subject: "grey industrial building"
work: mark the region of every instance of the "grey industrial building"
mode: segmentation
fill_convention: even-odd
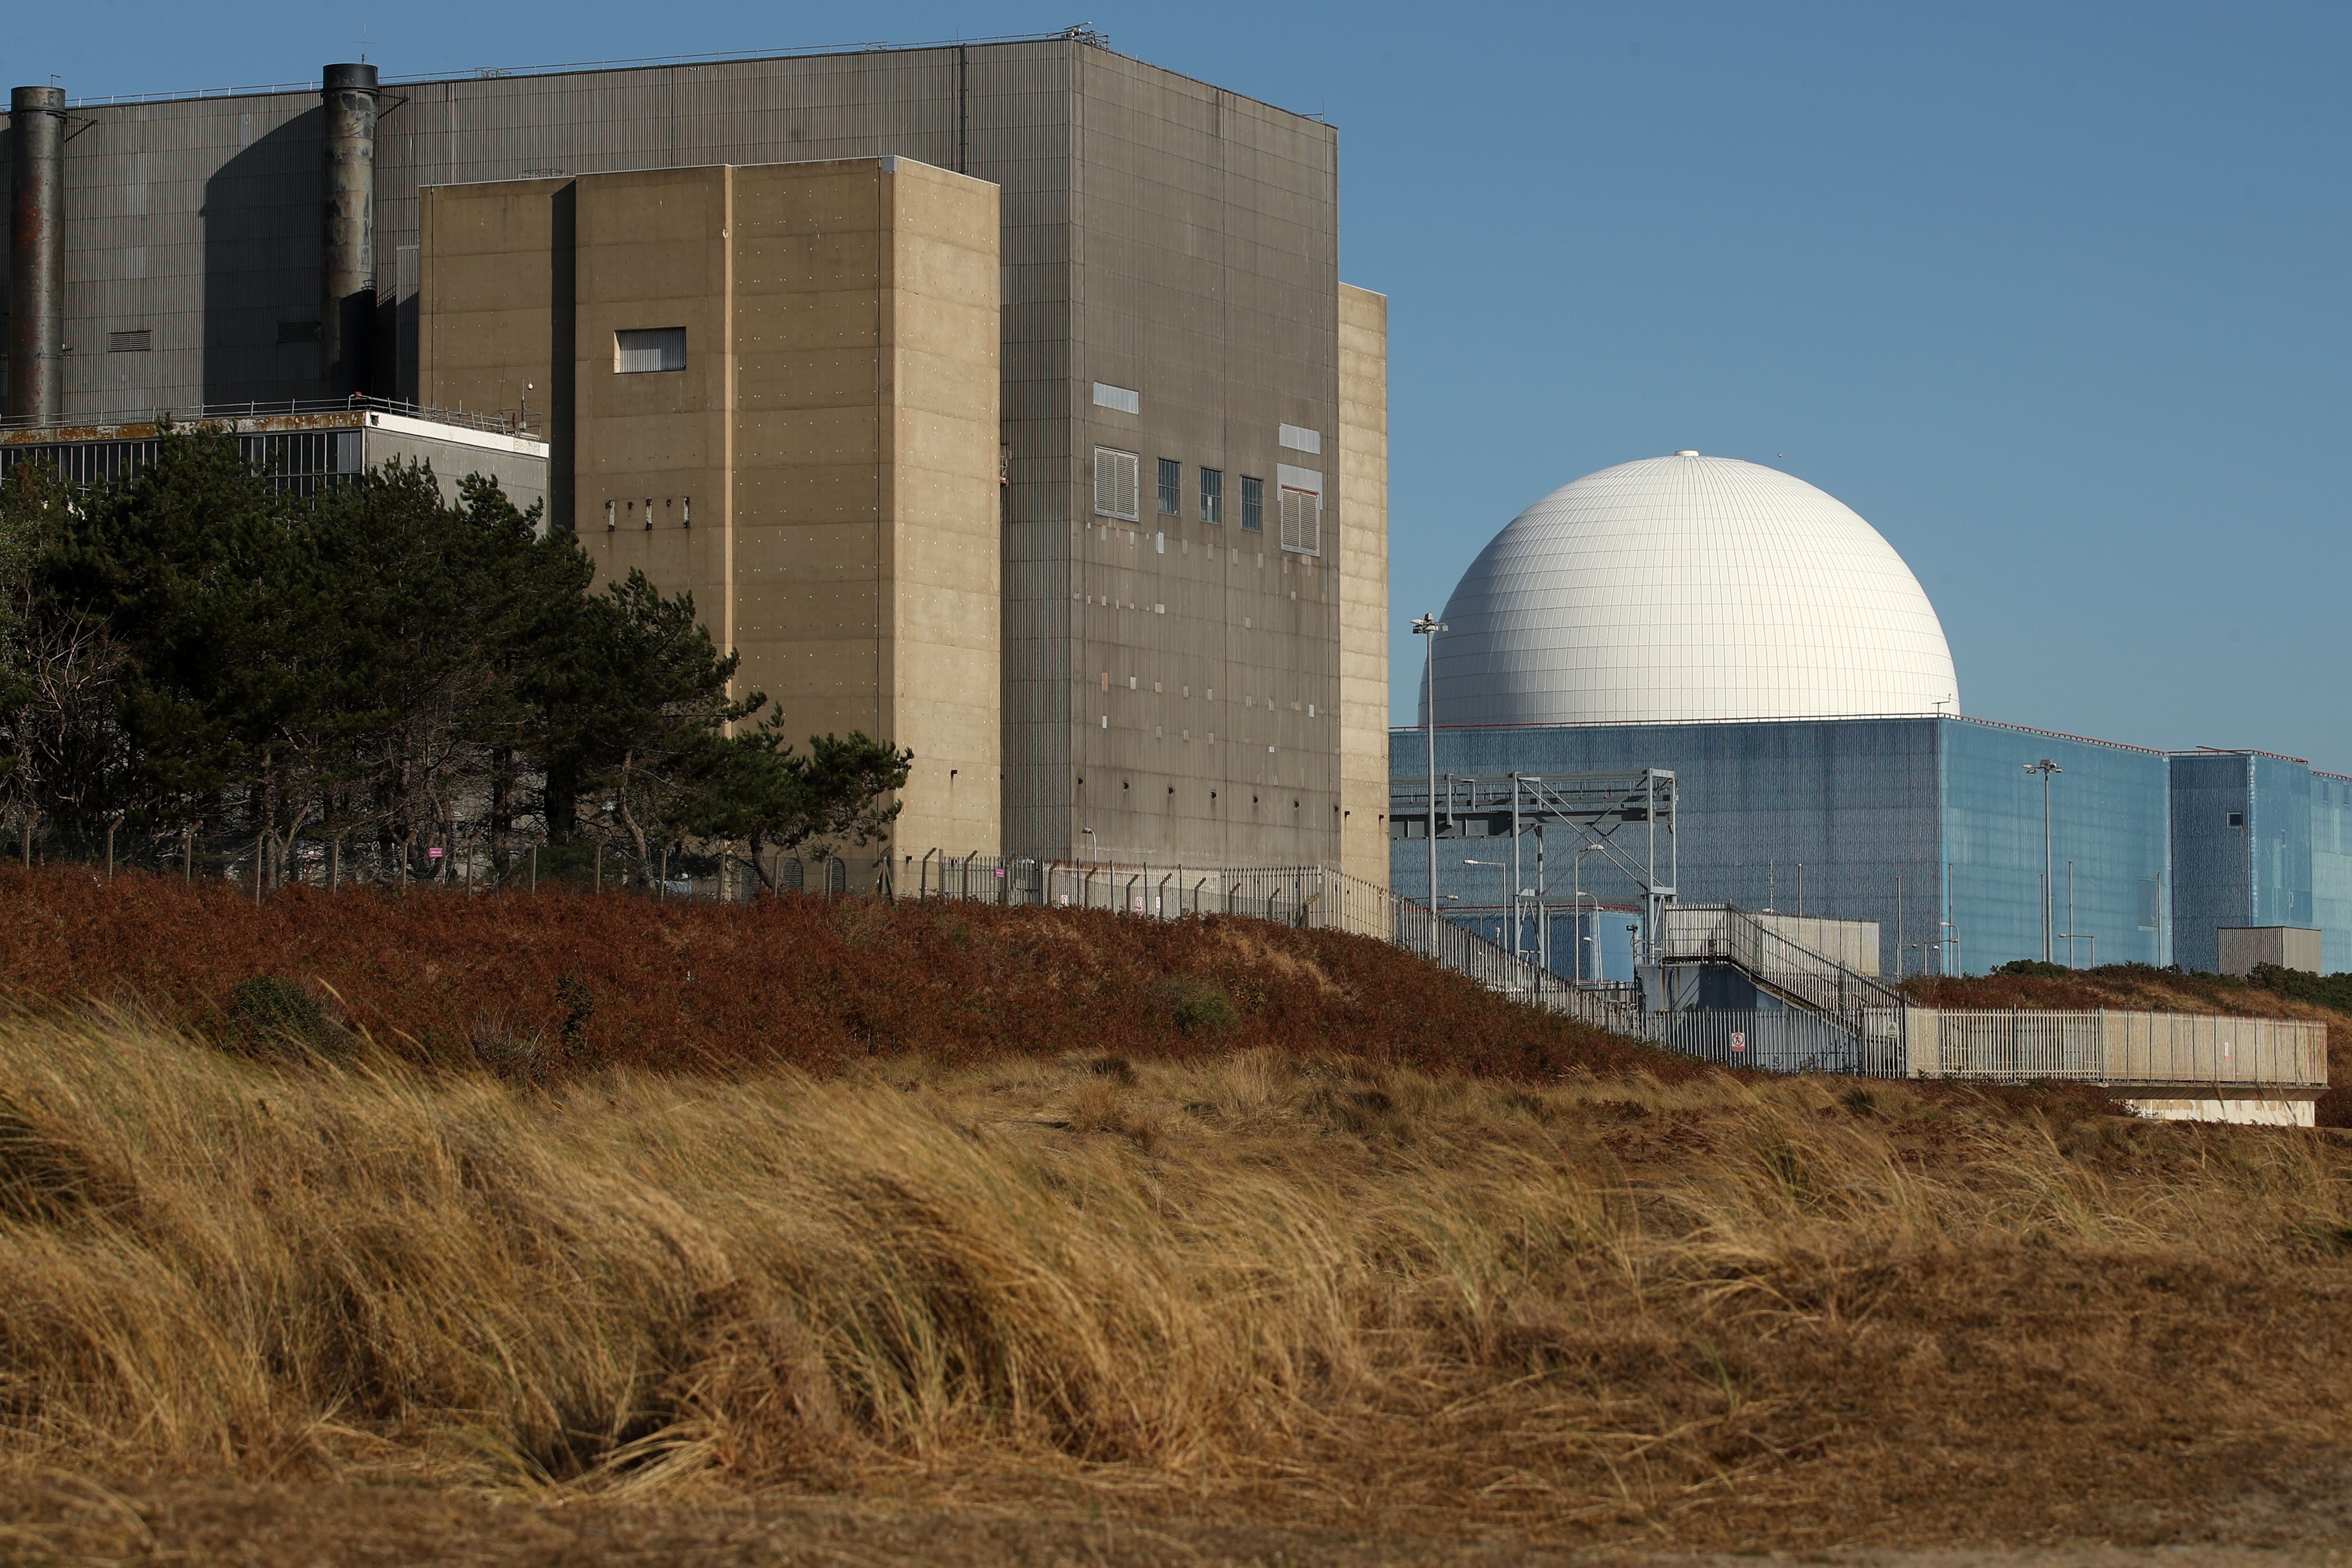
[[[646,532],[692,507],[648,480],[645,497],[597,488],[590,378],[629,370],[614,334],[592,345],[573,315],[570,224],[598,182],[633,172],[857,163],[881,183],[905,160],[997,188],[995,403],[970,406],[997,424],[983,520],[999,537],[995,644],[959,653],[995,662],[997,742],[965,754],[962,790],[992,771],[990,810],[923,806],[948,852],[1339,864],[1386,880],[1385,301],[1339,283],[1337,131],[1327,124],[1116,54],[1091,33],[1002,42],[415,79],[332,65],[319,86],[196,97],[69,100],[57,89],[17,89],[6,131],[11,219],[6,423],[16,446],[131,441],[159,411],[301,414],[353,398],[429,421],[440,408],[548,442],[550,518],[591,535],[644,500]],[[487,381],[434,370],[433,315],[471,308],[459,267],[435,267],[427,192],[511,183],[558,234],[519,267],[547,268],[544,348]],[[895,613],[878,588],[860,636],[886,642]],[[872,352],[877,385],[888,382],[881,328],[840,351]],[[748,366],[759,352],[748,326],[725,351]],[[886,541],[864,569],[877,584],[893,568]],[[877,686],[870,724],[898,713]]]

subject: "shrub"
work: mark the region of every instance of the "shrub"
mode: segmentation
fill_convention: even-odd
[[[310,990],[299,982],[263,974],[243,980],[232,988],[226,1014],[235,1045],[258,1054],[318,1051],[339,1055],[350,1048],[349,1035]]]
[[[1156,988],[1159,999],[1179,1032],[1189,1039],[1215,1039],[1226,1035],[1236,1021],[1237,1012],[1231,996],[1213,981],[1185,976],[1171,976],[1160,981]]]

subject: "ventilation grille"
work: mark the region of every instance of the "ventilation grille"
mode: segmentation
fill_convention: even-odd
[[[1139,413],[1140,399],[1139,391],[1097,382],[1093,384],[1093,401],[1096,405],[1131,414]]]
[[[280,346],[320,342],[321,339],[321,323],[315,319],[304,320],[281,320],[277,325],[277,341]]]
[[[1306,453],[1319,455],[1321,451],[1321,435],[1318,430],[1284,423],[1279,426],[1278,442],[1283,447]]]
[[[152,329],[147,329],[110,331],[108,347],[110,352],[146,352],[152,350]]]
[[[1139,520],[1139,457],[1135,454],[1098,446],[1095,450],[1095,514],[1129,521]]]
[[[1283,549],[1308,555],[1320,555],[1321,497],[1314,492],[1285,486],[1280,491],[1281,518],[1281,546]]]
[[[615,373],[639,373],[684,371],[687,361],[685,327],[618,330],[615,334]]]

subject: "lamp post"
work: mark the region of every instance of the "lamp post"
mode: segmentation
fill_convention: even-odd
[[[2053,760],[2044,758],[2036,762],[2024,765],[2024,770],[2041,775],[2043,800],[2045,868],[2042,882],[2042,962],[2050,963],[2053,958],[2053,870],[2050,779],[2063,771]]]
[[[1425,653],[1425,723],[1428,789],[1426,826],[1429,908],[1434,917],[1439,899],[1436,887],[1436,843],[1437,828],[1434,788],[1436,776],[1434,763],[1434,640],[1437,633],[1446,630],[1446,625],[1426,612],[1411,623],[1414,633],[1429,638]]]

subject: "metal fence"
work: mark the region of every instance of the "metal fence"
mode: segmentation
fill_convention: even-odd
[[[2317,1086],[2326,1083],[2326,1024],[2305,1020],[2112,1010],[2060,1012],[1937,1009],[1917,1014],[1924,1027],[1914,1026],[1925,1075],[2011,1082],[2040,1079],[2128,1083]]]
[[[1796,1008],[1742,1009],[1709,1009],[1638,1013],[1628,1030],[1667,1049],[1717,1063],[1778,1072],[1821,1072],[1877,1077],[1907,1077],[1911,1072],[1899,1010],[1872,1009],[1860,1034],[1834,1020]]]
[[[1953,1010],[1936,1009],[1932,1015],[1936,1035],[1933,1076],[2015,1083],[2039,1080],[2095,1081],[2105,1076],[2098,1011]]]

